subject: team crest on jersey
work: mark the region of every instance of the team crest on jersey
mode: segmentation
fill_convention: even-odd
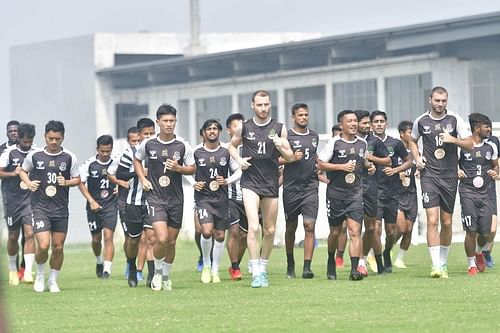
[[[149,153],[149,158],[152,159],[156,159],[158,158],[156,150],[150,150]]]
[[[431,132],[430,126],[425,126],[424,124],[423,129],[423,134],[430,134]]]
[[[362,147],[359,151],[358,155],[360,156],[358,157],[364,158],[365,153],[363,148]]]
[[[107,175],[107,169],[102,169],[101,174],[102,175]]]
[[[316,138],[314,138],[313,137],[312,142],[313,147],[315,147],[316,148],[318,143]]]
[[[205,158],[201,158],[198,160],[199,166],[206,166]]]
[[[469,152],[465,153],[464,152],[464,156],[465,160],[469,161],[473,160],[472,159],[471,153],[467,153]]]
[[[14,158],[12,159],[13,163],[12,162],[13,166],[18,166],[19,164],[19,160],[21,159],[17,158]]]
[[[489,151],[487,151],[485,155],[485,157],[487,160],[491,160],[492,156],[491,152]]]
[[[434,130],[437,131],[441,130],[441,128],[440,124],[435,124]]]
[[[96,170],[91,170],[91,177],[94,178],[98,178],[99,176],[98,171]]]
[[[481,155],[481,151],[476,151],[475,157],[478,158],[479,158],[483,155]]]
[[[180,158],[180,152],[176,151],[173,156],[173,159],[177,161],[180,160],[181,156]]]
[[[351,148],[350,149],[349,153],[350,155],[355,154],[355,148],[353,147]]]
[[[165,149],[163,150],[162,151],[161,156],[165,157],[168,156],[168,151],[169,150]]]
[[[253,132],[248,132],[248,134],[247,139],[250,140],[255,140],[255,133]]]
[[[273,139],[276,134],[275,130],[272,128],[271,129],[268,135],[269,140],[270,139]]]
[[[448,123],[449,124],[446,124],[443,130],[447,132],[451,132],[453,131],[453,127],[452,125]]]
[[[388,147],[389,156],[392,157],[394,154],[394,148],[392,147]]]
[[[215,157],[214,156],[210,156],[209,162],[210,164],[214,164],[215,162]]]
[[[225,166],[227,163],[226,157],[221,157],[219,164],[222,166]]]
[[[293,143],[293,148],[301,148],[302,146],[300,142],[300,140],[294,140]]]
[[[49,162],[48,166],[51,167],[55,167],[55,162],[56,161],[53,160],[49,161]]]
[[[41,170],[45,169],[44,162],[45,161],[37,161],[36,165],[36,169],[40,169]]]
[[[64,172],[65,171],[67,170],[67,166],[65,162],[61,162],[60,167],[59,165],[59,170]]]
[[[339,152],[339,156],[338,157],[342,158],[347,157],[346,152],[346,150],[345,149],[341,149],[337,152]]]

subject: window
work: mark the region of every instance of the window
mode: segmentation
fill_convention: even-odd
[[[377,83],[376,79],[366,80],[337,83],[333,84],[333,94],[334,118],[336,123],[336,116],[340,111],[348,109],[353,110],[363,110],[372,111],[377,109]]]
[[[407,76],[390,77],[385,79],[386,91],[385,95],[386,101],[386,110],[391,127],[397,127],[400,121],[405,120],[414,121],[419,115],[428,110],[428,100],[432,87],[432,77],[431,73],[422,73],[424,74],[406,75]]]
[[[213,97],[200,99],[196,99],[195,104],[196,108],[197,128],[200,129],[205,121],[211,118],[214,118],[219,120],[223,128],[225,128],[225,121],[228,115],[231,114],[232,108],[232,101],[231,96],[222,96],[218,97]],[[229,137],[225,130],[220,136],[220,141],[228,141]]]
[[[255,114],[251,108],[251,99],[253,94],[254,93],[238,94],[238,112],[244,115],[246,119],[252,118]],[[274,119],[278,119],[277,104],[277,91],[271,90],[267,92],[270,94],[271,102],[271,117]]]
[[[189,121],[190,121],[189,114],[190,116],[189,105],[190,101],[186,99],[182,100],[177,100],[177,122],[175,132],[177,135],[188,141],[190,140]]]
[[[290,89],[286,89],[285,94],[287,127],[289,128],[293,127],[291,116],[291,109],[294,103],[304,103],[308,105],[309,109],[309,128],[319,133],[327,133],[325,102],[325,86],[321,85],[322,86],[315,86]]]
[[[127,132],[130,127],[136,126],[138,118],[147,117],[149,112],[148,105],[128,104],[115,104],[116,120],[116,138],[127,138]]]
[[[470,76],[471,98],[471,112],[478,112],[486,115],[494,122],[500,121],[500,62],[499,64],[476,68],[471,69]]]

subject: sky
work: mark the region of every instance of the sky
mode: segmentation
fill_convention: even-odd
[[[201,32],[317,32],[327,35],[333,35],[401,26],[500,11],[500,0],[476,0],[472,1],[452,0],[433,1],[429,0],[412,1],[390,0],[367,1],[353,0],[348,1],[330,0],[232,0],[200,0]],[[4,124],[10,119],[15,117],[10,110],[10,82],[9,51],[12,46],[103,32],[136,32],[140,31],[189,33],[189,0],[92,0],[78,1],[56,0],[41,1],[37,0],[17,0],[0,2],[0,124]]]

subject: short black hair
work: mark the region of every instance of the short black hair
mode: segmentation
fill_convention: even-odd
[[[335,124],[331,129],[332,133],[333,136],[334,132],[338,131],[342,131],[341,127],[339,126],[341,125]]]
[[[292,106],[291,111],[292,115],[295,115],[296,111],[302,108],[302,109],[309,110],[309,108],[307,104],[305,103],[296,103]]]
[[[149,118],[140,118],[137,122],[137,129],[138,127],[139,131],[142,131],[144,128],[155,127],[155,125],[154,121]]]
[[[372,112],[370,116],[370,121],[374,121],[372,120],[377,116],[383,116],[386,121],[387,121],[387,116],[386,112],[380,110],[376,110]]]
[[[170,104],[166,104],[168,103],[164,104],[163,104],[157,109],[156,114],[156,119],[158,119],[158,120],[164,115],[172,115],[176,117],[177,115],[177,111],[175,107]]]
[[[399,133],[403,133],[404,132],[408,129],[412,129],[413,127],[413,122],[405,120],[402,120],[398,125],[398,129]]]
[[[353,110],[344,110],[340,112],[337,116],[337,121],[340,123],[345,115],[349,114],[353,114],[357,115],[356,114]]]
[[[358,122],[362,119],[366,117],[370,118],[370,113],[368,111],[364,110],[356,110],[353,112],[355,112]]]
[[[112,136],[108,135],[101,135],[101,136],[97,138],[97,148],[102,145],[109,145],[113,146],[113,140]]]
[[[11,126],[20,126],[20,123],[16,120],[11,120],[7,123],[6,128],[7,128]]]
[[[222,130],[222,126],[219,121],[219,120],[212,118],[205,121],[202,127],[203,132],[204,131],[213,124],[215,124],[220,132]]]
[[[127,131],[127,139],[129,135],[130,134],[140,134],[140,130],[135,126],[130,127]]]
[[[226,120],[226,126],[228,129],[230,125],[233,120],[239,120],[244,121],[245,119],[243,114],[239,113],[232,113],[234,114],[229,115],[227,119]]]
[[[488,116],[485,115],[480,113],[470,113],[468,117],[471,130],[472,131],[474,131],[474,128],[479,126],[482,125],[491,125],[491,121]]]
[[[65,128],[63,123],[60,121],[52,120],[48,122],[45,127],[45,134],[46,134],[51,131],[61,133],[64,137],[65,132]]]
[[[34,125],[27,123],[20,123],[18,129],[18,136],[19,140],[23,139],[24,138],[32,139],[34,138],[36,133]]]
[[[435,86],[437,87],[433,87],[430,94],[430,97],[432,97],[434,93],[435,93],[444,94],[442,93],[448,94],[447,90],[444,87],[440,86]]]

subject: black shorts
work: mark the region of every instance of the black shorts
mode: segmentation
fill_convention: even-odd
[[[493,215],[497,216],[498,207],[497,204],[496,186],[496,185],[494,184],[495,186],[492,186],[492,190],[489,193],[490,199],[492,203],[493,213]]]
[[[136,238],[140,237],[144,228],[151,227],[148,214],[148,209],[147,205],[134,205],[126,204],[126,218],[125,220],[128,236],[132,238]]]
[[[384,223],[391,224],[395,224],[397,219],[398,208],[399,202],[399,195],[394,197],[386,197],[384,198],[378,197],[377,202],[377,213],[376,220],[380,221],[384,220]]]
[[[92,235],[100,233],[104,227],[105,228],[111,230],[114,232],[116,227],[117,221],[117,206],[105,208],[96,212],[90,211],[92,210],[87,210],[87,218],[89,229]]]
[[[205,202],[198,202],[196,205],[196,213],[198,217],[200,225],[207,224],[213,224],[216,230],[225,230],[229,229],[230,225],[229,220],[229,216],[227,206],[219,207],[215,207]]]
[[[439,207],[448,213],[452,214],[454,207],[457,190],[458,181],[457,178],[441,178],[421,177],[422,200],[424,208],[428,208]]]
[[[461,215],[463,230],[468,231],[477,232],[483,235],[490,233],[492,220],[493,211],[491,199],[487,198],[481,197],[460,193]]]
[[[400,195],[399,202],[398,210],[402,212],[403,212],[404,215],[406,220],[410,220],[411,222],[415,222],[417,217],[418,211],[418,202],[417,193],[415,192],[404,192],[404,193]]]
[[[7,227],[9,232],[17,231],[21,230],[21,226],[24,225],[32,225],[32,218],[31,213],[30,215],[16,216],[8,216],[6,217],[6,221]]]
[[[283,203],[286,221],[292,220],[296,220],[300,214],[302,216],[304,221],[316,221],[318,213],[319,201],[318,192],[316,188],[315,190],[299,192],[293,191],[283,191]]]
[[[229,200],[229,222],[230,226],[237,224],[238,224],[240,229],[245,232],[248,232],[248,223],[244,207],[243,202],[233,200]]]
[[[361,198],[354,200],[351,199],[347,200],[327,199],[327,214],[330,226],[341,226],[344,220],[348,218],[352,219],[361,224],[363,220],[363,203]]]
[[[370,191],[368,192],[364,192],[363,195],[363,202],[364,214],[370,217],[376,217],[377,215],[377,191]]]
[[[242,189],[245,189],[250,190],[258,195],[260,199],[265,198],[278,198],[279,196],[279,187],[263,187],[265,186],[259,187],[253,186],[249,184],[249,185],[242,186]]]
[[[149,219],[152,224],[159,222],[166,222],[168,226],[177,229],[181,229],[182,225],[183,213],[183,204],[171,205],[167,206],[166,204],[152,203],[148,203],[149,215]]]
[[[33,215],[32,222],[33,230],[35,234],[37,233],[46,231],[55,232],[67,233],[68,227],[68,216],[64,217],[49,217],[46,213],[38,211],[33,211]]]

